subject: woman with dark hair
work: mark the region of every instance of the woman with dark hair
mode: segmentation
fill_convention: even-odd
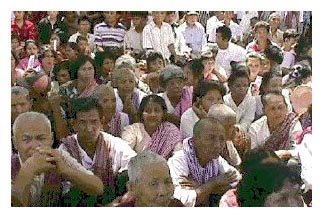
[[[167,109],[166,105],[162,97],[155,95],[150,95],[143,98],[138,111],[139,118],[141,122],[125,127],[122,133],[122,139],[128,142],[128,143],[136,152],[140,152],[144,150],[150,150],[162,156],[167,159],[172,156],[173,152],[177,151],[182,149],[182,144],[180,132],[178,128],[173,124],[166,121]]]
[[[81,56],[76,60],[75,65],[75,71],[71,72],[72,76],[71,77],[72,81],[69,81],[61,86],[60,85],[59,94],[61,97],[61,104],[63,109],[66,113],[67,119],[71,119],[72,117],[71,112],[72,114],[72,103],[74,99],[83,97],[87,97],[91,96],[94,90],[98,85],[95,80],[95,76],[96,70],[95,65],[93,61],[90,57],[86,56]],[[68,124],[71,125],[73,124]]]
[[[62,85],[71,80],[71,75],[69,67],[69,62],[67,61],[63,61],[61,62],[56,64],[53,69],[54,80],[57,81],[59,85]]]
[[[115,63],[118,57],[118,53],[114,50],[110,49],[105,50],[107,51],[102,52],[98,52],[95,57],[95,62],[97,66],[98,70],[98,76],[96,79],[97,83],[100,84],[112,83],[113,79],[113,74],[115,67]]]
[[[54,80],[53,68],[55,63],[56,53],[49,45],[43,45],[40,50],[39,59],[41,63],[41,66],[44,71],[49,77],[52,80],[50,81]]]

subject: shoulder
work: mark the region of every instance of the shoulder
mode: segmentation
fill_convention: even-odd
[[[257,130],[261,129],[261,127],[267,124],[267,118],[266,116],[262,116],[262,117],[251,124],[250,129],[251,130]]]

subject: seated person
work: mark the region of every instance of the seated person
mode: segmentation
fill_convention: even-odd
[[[221,151],[223,151],[225,147],[225,129],[215,118],[204,118],[197,122],[194,127],[193,133],[193,137],[185,139],[183,145],[183,149],[175,153],[168,161],[169,166],[172,179],[175,186],[174,197],[178,199],[186,206],[211,206],[218,205],[217,196],[220,196],[230,188],[235,187],[241,177],[238,171],[227,163],[220,155]]]
[[[181,133],[183,139],[193,136],[193,128],[196,122],[203,118],[207,117],[208,112],[210,107],[214,104],[223,103],[223,95],[225,95],[225,90],[224,86],[217,81],[210,81],[204,80],[200,82],[198,87],[194,95],[195,100],[192,107],[187,110],[181,117],[180,129]]]
[[[280,160],[273,152],[261,149],[257,149],[249,152],[242,163],[242,168],[243,177],[237,188],[238,189],[232,189],[226,192],[221,199],[220,203],[220,207],[304,207],[304,202],[301,193],[301,180],[298,174],[283,163]]]
[[[248,68],[244,65],[239,64],[232,69],[233,71],[228,80],[228,84],[230,93],[224,96],[224,103],[228,106],[232,108],[236,113],[236,123],[241,130],[247,132],[249,127],[254,119],[256,107],[255,100],[252,96],[248,95],[249,81],[248,73]]]
[[[253,123],[252,124],[249,130],[249,134],[251,138],[251,149],[259,147],[263,147],[268,150],[275,151],[280,158],[287,160],[293,156],[296,156],[295,151],[296,150],[292,150],[292,145],[295,140],[295,134],[301,132],[302,128],[298,118],[295,113],[288,113],[287,105],[282,94],[277,92],[271,92],[273,93],[268,93],[262,96],[262,101],[264,108],[265,115]]]
[[[52,149],[53,140],[53,136],[50,122],[46,116],[40,113],[34,112],[27,112],[18,116],[13,125],[13,142],[19,154],[12,155],[11,161],[11,194],[13,206],[59,206],[61,201],[62,193],[62,187],[61,183],[64,181],[69,181],[79,189],[90,195],[101,195],[103,192],[103,185],[101,180],[90,171],[87,170],[66,152],[61,150]]]
[[[172,180],[167,162],[163,157],[151,151],[143,151],[136,156],[131,159],[128,165],[128,172],[129,180],[127,184],[128,190],[129,192],[122,197],[119,197],[111,204],[108,206],[121,207],[183,207],[183,204],[178,200],[173,198],[174,187],[172,183]]]
[[[188,89],[184,89],[185,84],[183,71],[180,67],[173,65],[167,65],[160,73],[160,81],[161,85],[165,90],[165,92],[159,94],[164,100],[166,104],[167,108],[167,120],[171,122],[179,127],[180,125],[180,119],[182,115],[186,110],[192,106],[192,96]]]
[[[100,107],[96,99],[90,98],[80,98],[75,101],[73,108],[75,119],[75,127],[76,133],[62,140],[62,144],[58,147],[62,150],[66,151],[88,170],[92,171],[103,181],[105,188],[105,196],[102,200],[98,200],[99,204],[101,201],[105,204],[115,198],[114,193],[118,189],[123,185],[116,185],[116,179],[118,174],[127,169],[127,165],[131,157],[135,156],[136,154],[125,141],[101,131],[102,126],[99,114]],[[66,189],[69,190],[69,185],[66,185]],[[85,203],[89,206],[92,203]]]
[[[116,111],[116,99],[115,95],[114,90],[111,86],[103,85],[104,84],[100,85],[95,89],[93,93],[93,97],[96,98],[101,108],[101,122],[103,125],[103,130],[107,133],[111,134],[116,137],[120,137],[123,129],[127,126],[129,125],[129,120],[128,115],[122,112],[120,112]]]
[[[127,142],[136,152],[140,152],[144,150],[150,150],[162,156],[167,159],[176,151],[180,150],[182,147],[181,137],[179,129],[173,124],[167,121],[166,120],[167,108],[165,103],[162,97],[155,95],[150,95],[143,98],[138,111],[140,123],[135,123],[129,126],[125,127],[122,133],[121,138]]]

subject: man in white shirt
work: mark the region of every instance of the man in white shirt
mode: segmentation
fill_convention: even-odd
[[[245,61],[246,57],[246,51],[241,47],[235,44],[230,42],[232,35],[231,29],[225,26],[218,27],[215,35],[216,39],[216,42],[218,46],[218,51],[215,60],[217,64],[224,68],[228,77],[231,75],[231,67],[230,63],[233,61],[238,62]]]
[[[168,163],[174,186],[175,184],[174,198],[178,199],[186,206],[207,206],[215,204],[210,202],[210,197],[214,195],[221,195],[232,187],[236,186],[241,177],[239,173],[235,168],[231,166],[220,156],[220,152],[225,148],[225,129],[215,118],[203,118],[195,124],[193,138],[189,138],[185,139],[183,149],[175,153],[174,156],[169,159]]]
[[[173,35],[172,27],[167,23],[163,21],[165,17],[166,13],[165,11],[153,11],[152,13],[153,19],[153,21],[152,21],[145,26],[143,30],[143,48],[146,50],[153,50],[162,54],[164,59],[169,59],[172,54],[177,60],[177,57],[174,46],[175,42],[174,33]]]
[[[60,198],[62,194],[61,185],[61,179],[67,180],[83,191],[90,195],[99,195],[103,193],[103,185],[100,179],[90,171],[88,171],[66,152],[54,149],[52,149],[53,139],[53,135],[50,122],[47,117],[43,114],[35,112],[26,112],[18,116],[13,126],[13,141],[19,154],[13,154],[11,161],[11,183],[12,206],[55,206],[60,204]]]

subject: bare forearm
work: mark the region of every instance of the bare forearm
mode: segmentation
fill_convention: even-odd
[[[61,113],[60,109],[55,109],[54,111],[53,109],[53,114],[55,125],[55,131],[57,135],[57,139],[59,140],[68,136],[69,134],[68,125],[66,121],[64,119]]]
[[[33,181],[33,179],[34,175],[29,172],[25,167],[22,167],[18,174],[14,183],[12,186],[12,188],[11,195],[13,200],[15,200],[16,201],[12,203],[14,207],[15,206],[29,206],[30,204],[31,195],[30,192],[30,187]]]
[[[175,124],[179,129],[180,127],[180,117],[176,116],[172,114],[168,113],[167,116],[167,121],[170,121],[168,122]]]
[[[176,56],[176,52],[175,49],[174,44],[170,44],[169,46],[168,44],[168,48],[170,52],[173,56]]]
[[[69,168],[67,168],[63,174],[62,172],[63,177],[77,187],[89,195],[99,195],[103,194],[103,184],[101,180],[96,176],[95,175],[91,175]]]
[[[215,74],[219,80],[220,83],[224,83],[227,82],[228,78],[225,76],[221,74],[217,71],[216,71],[214,68],[213,73],[215,73]]]

